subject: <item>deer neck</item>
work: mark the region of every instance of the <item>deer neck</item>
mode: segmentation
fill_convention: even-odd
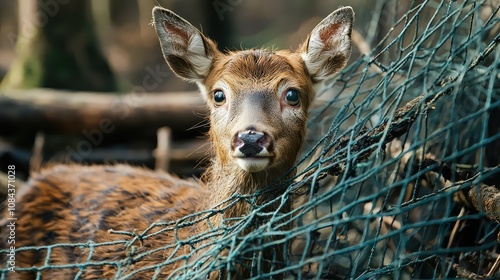
[[[244,171],[236,165],[225,165],[218,162],[213,162],[212,166],[209,167],[204,175],[204,179],[206,183],[209,199],[204,198],[199,206],[200,210],[204,210],[217,208],[222,209],[236,200],[239,201],[224,211],[224,219],[246,216],[252,211],[253,206],[243,198],[247,197],[255,202],[255,207],[271,200],[282,194],[286,187],[283,183],[295,175],[293,171],[286,175],[286,173],[294,166],[282,166],[268,169],[255,173]],[[260,190],[264,191],[253,200],[255,194]],[[288,207],[284,207],[288,209],[280,209],[280,212],[289,211]]]

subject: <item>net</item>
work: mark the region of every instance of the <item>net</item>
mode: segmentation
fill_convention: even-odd
[[[113,232],[123,236],[123,240],[104,243],[58,244],[48,246],[17,248],[16,251],[45,251],[47,258],[44,266],[18,269],[39,272],[73,267],[82,273],[87,267],[109,265],[117,267],[116,279],[132,279],[143,270],[160,271],[163,266],[181,262],[170,278],[179,279],[204,278],[214,271],[225,271],[229,277],[236,277],[235,267],[251,262],[251,279],[267,279],[281,276],[287,279],[430,279],[498,277],[500,204],[497,187],[500,187],[500,65],[500,32],[499,1],[409,1],[387,0],[377,1],[366,37],[354,32],[353,40],[362,55],[330,82],[330,89],[319,95],[321,102],[310,115],[308,141],[297,167],[300,172],[285,184],[274,185],[248,196],[236,195],[224,204],[226,208],[237,202],[246,202],[253,211],[250,215],[229,221],[202,234],[191,236],[141,254],[134,254],[135,241],[154,237],[159,232],[171,231],[190,226],[222,212],[224,208],[194,214],[180,221],[154,224],[143,232]],[[178,250],[185,245],[193,247],[191,253],[171,255],[160,263],[131,272],[127,268],[146,255],[163,249]],[[89,248],[89,256],[87,262],[53,265],[49,260],[53,251],[68,248]],[[95,261],[90,258],[95,249],[115,245],[126,246],[130,252],[128,258],[116,261]],[[262,252],[277,247],[281,247],[287,257],[284,264],[265,270],[261,264],[266,262]],[[260,197],[277,188],[282,188],[284,193],[263,204],[258,203]],[[290,213],[269,210],[268,205],[282,205],[293,202],[294,210]],[[6,278],[8,270],[1,268],[2,279]],[[196,255],[197,261],[187,261]]]

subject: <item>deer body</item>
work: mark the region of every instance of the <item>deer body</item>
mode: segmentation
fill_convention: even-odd
[[[210,109],[210,124],[209,139],[212,145],[213,158],[201,181],[180,179],[164,173],[149,171],[124,165],[100,166],[58,165],[34,175],[19,195],[17,206],[16,246],[40,246],[63,243],[74,244],[89,242],[99,243],[123,240],[124,236],[108,230],[142,232],[153,223],[176,221],[192,213],[224,206],[224,202],[236,194],[252,194],[263,188],[287,180],[295,174],[287,173],[294,166],[305,136],[307,111],[323,81],[344,67],[350,55],[350,39],[353,17],[352,8],[341,8],[329,15],[313,30],[299,51],[248,50],[225,53],[218,52],[215,44],[190,24],[169,10],[157,7],[153,11],[154,23],[165,58],[170,67],[179,77],[197,84]],[[246,216],[251,208],[243,202],[239,202],[224,210],[223,214],[178,230],[161,232],[144,240],[138,240],[135,245],[136,255],[145,252],[155,252],[118,267],[106,264],[106,260],[126,260],[129,248],[119,244],[93,248],[91,258],[89,247],[75,248],[54,247],[48,262],[53,265],[62,265],[71,263],[102,262],[99,266],[89,266],[84,269],[64,268],[43,271],[41,276],[57,279],[67,279],[77,276],[86,279],[114,278],[119,270],[122,275],[139,270],[130,279],[150,279],[154,276],[167,277],[184,261],[170,265],[158,266],[166,260],[187,254],[192,248],[186,245],[176,248],[176,242],[206,231],[227,219]],[[46,259],[45,251],[26,250],[16,253],[16,267],[43,266]],[[276,263],[284,263],[282,248],[271,252],[263,252],[265,257]],[[37,273],[10,273],[11,278],[32,279]],[[236,278],[246,278],[251,275],[247,267],[239,266]],[[280,206],[279,211],[285,213],[291,211],[291,202]],[[265,203],[269,198],[263,195],[257,203]],[[263,270],[272,270],[273,265],[265,264]],[[173,246],[160,250],[153,250],[169,244]]]

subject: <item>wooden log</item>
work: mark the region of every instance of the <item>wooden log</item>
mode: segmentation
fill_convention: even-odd
[[[119,147],[95,147],[90,154],[79,154],[75,157],[64,150],[57,152],[49,157],[51,163],[68,163],[101,164],[127,163],[132,165],[143,166],[153,169],[156,167],[156,163],[155,150],[150,148],[140,147],[130,148],[121,146]],[[200,175],[201,171],[207,162],[206,160],[209,153],[209,145],[206,139],[197,139],[193,140],[185,140],[178,142],[172,142],[168,152],[169,172],[185,177],[186,176],[190,177]]]
[[[91,130],[98,129],[105,133],[126,132],[141,133],[147,130],[155,133],[158,128],[165,126],[171,127],[174,136],[176,132],[183,132],[202,123],[207,112],[205,104],[197,92],[182,92],[153,94],[149,93],[109,94],[85,92],[70,92],[46,89],[35,89],[33,90],[0,90],[0,136],[21,133],[30,133],[34,134],[38,131],[49,133],[78,134]]]
[[[87,154],[79,154],[77,158],[74,157],[65,150],[59,151],[50,157],[52,163],[69,161],[70,162],[99,162],[97,163],[129,162],[155,161],[154,155],[155,151],[151,149],[142,147],[137,148],[117,147],[111,147],[100,148],[98,147],[93,149],[91,153]],[[209,152],[209,145],[206,139],[195,139],[193,140],[184,140],[180,142],[172,142],[170,146],[169,157],[169,161],[184,162],[198,162],[205,158]]]

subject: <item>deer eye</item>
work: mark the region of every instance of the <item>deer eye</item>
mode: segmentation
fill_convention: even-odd
[[[226,98],[224,92],[220,90],[218,90],[214,92],[213,99],[215,103],[215,105],[220,106],[224,104],[226,100]]]
[[[299,93],[294,89],[288,89],[285,94],[284,101],[291,106],[297,106],[299,103]]]

